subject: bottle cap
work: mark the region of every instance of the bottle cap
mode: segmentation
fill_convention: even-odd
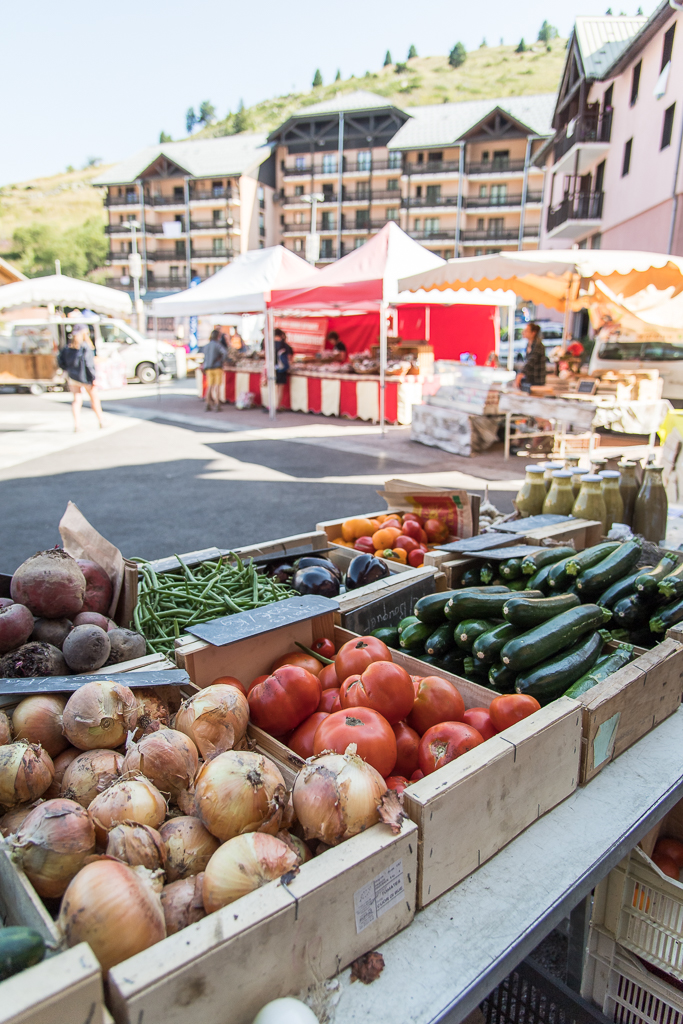
[[[562,479],[570,479],[573,475],[572,470],[559,470],[553,471],[552,476],[553,478]]]
[[[525,467],[525,471],[528,473],[540,473],[538,474],[544,473],[544,469],[542,465],[531,464]]]
[[[616,479],[620,478],[621,474],[617,471],[611,470],[613,471],[601,471],[600,476],[604,479]]]
[[[590,473],[582,477],[582,482],[595,482],[602,483],[602,477],[598,474],[594,474]]]
[[[544,471],[549,470],[558,470],[564,468],[564,462],[557,462],[549,461],[541,464]]]
[[[574,467],[571,471],[573,475],[580,475],[589,474],[590,470],[588,468],[580,467]]]

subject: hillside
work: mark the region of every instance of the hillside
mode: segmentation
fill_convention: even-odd
[[[11,251],[13,234],[15,229],[46,222],[60,232],[80,226],[87,220],[93,217],[107,223],[103,206],[103,190],[92,188],[89,182],[105,169],[100,166],[0,187],[0,253]]]

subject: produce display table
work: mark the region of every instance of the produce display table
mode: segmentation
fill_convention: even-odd
[[[590,782],[531,826],[473,874],[416,915],[412,924],[380,947],[386,966],[373,985],[350,984],[349,970],[341,975],[342,992],[334,1015],[335,1024],[459,1024],[518,963],[527,955],[683,796],[683,768],[679,759],[683,733],[682,708],[619,757]]]

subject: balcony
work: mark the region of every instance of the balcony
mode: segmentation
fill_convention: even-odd
[[[437,208],[450,207],[457,208],[458,200],[458,195],[439,195],[429,196],[422,197],[411,196],[402,198],[400,206],[412,210],[420,208]]]
[[[342,234],[356,234],[379,231],[388,223],[393,222],[388,220],[373,220],[360,224],[352,223],[343,218],[341,228]],[[286,224],[281,227],[282,233],[289,237],[297,236],[302,237],[308,235],[311,229],[310,222],[299,224]],[[315,229],[318,234],[324,235],[337,234],[337,228],[336,224],[324,226],[320,221]]]
[[[553,145],[554,173],[568,172],[570,168],[573,174],[582,175],[596,162],[602,159],[608,153],[611,134],[612,110],[605,112],[586,112],[573,120],[557,134]]]
[[[470,163],[466,165],[466,175],[494,175],[510,173],[523,173],[525,165],[525,160],[497,160],[493,160]]]
[[[118,234],[123,234],[130,236],[131,231],[129,223],[105,225],[105,234],[113,235]],[[163,226],[160,224],[149,225],[145,224],[145,234],[163,234]],[[142,230],[138,229],[137,237],[140,238]]]
[[[381,171],[394,171],[399,175],[403,173],[402,162],[396,163],[390,160],[369,162],[365,161],[354,161],[344,158],[342,173],[373,173]],[[286,167],[281,172],[284,177],[309,177],[312,172],[314,176],[338,174],[338,167],[333,167],[324,168],[321,163],[315,163],[311,169],[310,165],[302,168]]]
[[[460,232],[460,242],[464,244],[480,244],[491,245],[500,242],[508,242],[517,241],[519,237],[519,228],[510,228],[508,229],[484,230],[465,230]],[[540,229],[539,226],[529,226],[524,228],[523,235],[524,238],[538,238]]]
[[[342,194],[342,204],[367,205],[372,202],[381,201],[395,201],[398,205],[401,201],[401,193],[399,189],[375,190],[365,193],[353,193],[345,191]],[[300,206],[310,208],[310,204],[304,200],[302,196],[280,195],[279,200],[281,205],[285,208]],[[317,203],[318,207],[328,204],[338,204],[338,193],[325,193],[325,199]]]
[[[104,202],[105,207],[136,206],[140,206],[140,200],[137,190],[134,192],[130,192],[123,196],[108,194]]]
[[[197,221],[191,220],[190,225],[192,231],[199,231],[213,233],[225,233],[238,229],[240,225],[235,225],[234,222],[229,223],[225,220],[220,222],[208,221]]]
[[[424,241],[447,240],[454,241],[455,235],[454,227],[449,229],[441,229],[417,231],[409,231],[410,238],[420,241]]]
[[[225,188],[207,190],[190,189],[190,201],[202,201],[218,199],[227,199],[229,200],[233,198],[233,192],[232,188]]]
[[[442,174],[457,173],[459,169],[459,161],[428,161],[425,163],[406,163],[403,173],[410,176],[419,175],[435,175]]]
[[[467,197],[464,201],[464,207],[469,208],[521,207],[522,198],[522,194],[506,194],[504,195],[494,195]],[[542,192],[535,192],[527,191],[526,204],[540,204],[542,201]]]
[[[150,206],[185,206],[185,201],[184,194],[178,195],[145,195],[145,205]]]
[[[566,195],[558,206],[548,209],[547,224],[548,237],[573,239],[581,236],[591,229],[599,225],[602,214],[604,192],[579,192]]]
[[[194,260],[196,259],[211,260],[221,260],[230,258],[233,254],[233,250],[229,248],[220,249],[220,250],[209,249],[201,250],[192,248],[191,258]]]

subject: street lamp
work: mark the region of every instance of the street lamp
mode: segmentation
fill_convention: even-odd
[[[143,330],[141,325],[142,311],[142,302],[140,296],[140,280],[142,276],[142,262],[141,255],[138,253],[136,232],[140,229],[140,225],[138,221],[134,219],[129,222],[132,239],[132,248],[128,258],[129,273],[133,280],[134,292],[134,305],[137,321],[137,326],[138,330]]]
[[[320,237],[316,230],[317,203],[325,200],[325,195],[321,193],[311,193],[313,194],[297,197],[304,203],[310,204],[311,208],[311,221],[310,232],[306,239],[306,260],[314,265],[320,258]]]

